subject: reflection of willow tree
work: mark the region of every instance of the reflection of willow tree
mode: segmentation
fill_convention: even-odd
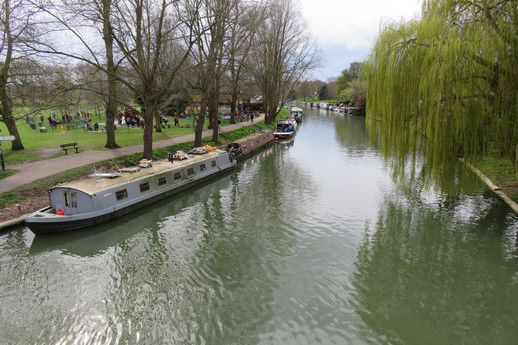
[[[517,104],[518,80],[518,2],[494,0],[435,0],[424,2],[422,19],[403,24],[388,24],[382,32],[363,71],[368,82],[367,101],[368,116],[380,130],[380,146],[386,153],[395,152],[401,157],[400,163],[411,153],[422,149],[425,155],[427,172],[450,174],[444,167],[458,157],[474,158],[487,153],[495,153],[515,161],[518,138]]]
[[[355,288],[352,303],[366,325],[362,335],[375,344],[469,344],[512,343],[516,325],[515,315],[518,311],[518,291],[515,277],[516,260],[506,261],[502,256],[502,252],[509,252],[506,239],[501,229],[506,229],[506,210],[482,197],[467,198],[449,194],[430,202],[419,192],[413,192],[405,203],[390,196],[384,201],[374,232],[366,235],[358,253],[356,265],[357,270],[351,282]],[[415,190],[420,188],[409,188],[408,191]]]
[[[369,149],[369,144],[367,139],[365,119],[362,117],[335,117],[335,128],[336,136],[339,140],[344,148],[364,151],[365,150]]]

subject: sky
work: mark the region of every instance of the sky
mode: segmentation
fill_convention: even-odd
[[[378,36],[380,24],[389,21],[401,22],[416,18],[420,15],[421,0],[298,0],[300,4],[300,11],[307,24],[313,37],[318,43],[321,49],[322,60],[321,67],[317,69],[309,79],[318,79],[325,81],[332,77],[338,77],[344,69],[349,68],[351,62],[361,62],[366,59]]]

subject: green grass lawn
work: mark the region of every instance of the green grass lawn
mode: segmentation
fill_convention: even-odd
[[[83,128],[77,128],[78,123],[68,124],[66,132],[59,132],[57,128],[46,126],[47,132],[39,132],[33,129],[24,121],[19,121],[18,128],[25,150],[19,151],[11,151],[11,141],[6,141],[2,142],[2,147],[5,164],[15,164],[23,162],[34,161],[44,158],[51,158],[63,155],[64,151],[60,147],[61,144],[70,143],[78,143],[82,150],[107,150],[103,147],[106,143],[106,132],[98,131],[89,131]],[[175,137],[194,133],[193,119],[179,119],[180,126],[190,125],[190,128],[185,128],[175,127],[172,117],[168,117],[169,123],[169,127],[163,128],[161,133],[153,132],[153,141],[160,141],[170,139]],[[115,132],[117,144],[122,147],[137,145],[142,144],[143,138],[143,128],[120,126]],[[0,123],[0,135],[8,135],[8,131],[3,123]],[[230,125],[229,121],[225,120],[221,125],[222,127]],[[94,118],[91,125],[96,122],[103,123],[104,121]],[[43,153],[46,149],[54,149],[49,152]],[[105,127],[101,124],[100,128]]]

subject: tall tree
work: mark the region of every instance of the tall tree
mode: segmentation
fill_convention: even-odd
[[[46,41],[31,42],[32,49],[40,53],[44,53],[67,58],[91,65],[106,75],[106,93],[97,88],[90,91],[100,93],[104,100],[106,113],[106,148],[115,148],[119,147],[116,142],[115,135],[115,121],[117,105],[120,101],[117,96],[117,81],[115,61],[113,47],[112,20],[113,10],[112,6],[113,0],[94,0],[86,2],[80,0],[66,1],[41,1],[33,0],[33,4],[48,15],[51,26]],[[61,32],[72,44],[64,45],[54,42],[56,31]],[[104,51],[100,51],[96,48],[100,37],[104,43]],[[89,88],[83,84],[82,88]],[[82,49],[76,48],[81,45]]]
[[[93,1],[100,16],[102,25],[102,35],[106,56],[106,66],[107,84],[108,92],[105,103],[106,115],[106,125],[107,135],[105,147],[108,148],[117,148],[118,146],[115,139],[115,121],[117,110],[117,84],[116,68],[114,58],[113,43],[113,33],[111,21],[112,5],[112,0],[104,0],[100,1]]]
[[[143,139],[144,145],[144,158],[152,159],[153,120],[158,119],[157,102],[170,88],[174,80],[190,53],[192,47],[197,40],[193,33],[193,28],[198,18],[188,14],[196,13],[200,6],[198,0],[186,0],[182,2],[162,0],[130,0],[123,2],[118,2],[114,7],[116,13],[114,22],[112,26],[114,41],[127,62],[128,66],[128,77],[123,81],[143,102],[145,108],[144,119],[145,123]],[[175,48],[175,57],[169,54]]]
[[[209,121],[209,126],[213,131],[213,141],[218,141],[218,132],[219,98],[221,81],[224,67],[223,62],[225,44],[228,37],[228,15],[239,0],[203,0],[201,8],[199,8],[200,16],[195,25],[195,32],[199,39],[196,43],[196,48],[193,55],[197,63],[198,74],[199,78],[199,87],[202,93],[201,108],[195,132],[195,145],[201,145],[201,137],[205,116],[205,109],[208,109]],[[216,126],[211,126],[212,121]]]
[[[326,83],[324,83],[320,88],[318,92],[318,96],[319,100],[325,100],[329,99],[328,90],[328,84]]]
[[[310,38],[295,6],[293,0],[285,0],[277,1],[271,0],[266,4],[266,16],[256,35],[256,42],[253,54],[255,80],[261,89],[263,96],[263,105],[265,112],[265,122],[269,124],[273,123],[280,109],[279,104],[284,104],[287,98],[289,90],[293,89],[299,80],[308,72],[315,68],[318,63],[318,50],[315,42]]]
[[[152,159],[153,122],[156,118],[159,130],[157,102],[169,89],[175,77],[186,59],[195,40],[191,31],[195,18],[186,14],[195,12],[200,0],[186,0],[182,2],[162,0],[129,0],[125,1],[97,0],[92,2],[79,1],[72,3],[77,8],[84,11],[59,11],[59,8],[70,8],[70,2],[64,2],[66,7],[52,7],[48,4],[43,4],[42,9],[46,9],[69,34],[84,46],[86,52],[65,51],[52,44],[46,44],[39,51],[65,56],[89,63],[106,73],[108,79],[110,92],[115,93],[114,81],[117,80],[133,92],[135,98],[143,101],[145,126],[143,137],[145,158]],[[74,20],[86,14],[91,15],[97,31],[102,34],[105,54],[98,54],[95,43],[99,41],[98,37],[93,37],[82,20]],[[115,56],[111,56],[113,46],[118,59],[118,72],[115,71]],[[110,94],[106,102],[115,102],[116,94]],[[111,114],[115,103],[107,103],[107,109]],[[70,24],[75,22],[81,24],[75,27]],[[176,52],[172,57],[171,51]]]
[[[13,101],[10,92],[10,82],[12,78],[12,68],[16,60],[25,59],[28,57],[28,53],[24,48],[25,41],[29,39],[29,36],[35,33],[34,13],[24,0],[3,0],[0,10],[0,28],[2,36],[0,47],[0,114],[0,120],[4,122],[10,134],[16,137],[12,144],[12,150],[23,150],[24,148],[16,123],[16,119],[13,113]]]
[[[228,70],[230,85],[230,91],[232,99],[231,110],[231,123],[236,123],[236,105],[242,93],[240,87],[243,78],[244,72],[249,62],[250,54],[249,54],[254,42],[253,38],[264,17],[264,7],[255,4],[242,1],[236,1],[232,7],[229,20],[229,38],[226,47],[227,50],[226,55],[228,62]]]

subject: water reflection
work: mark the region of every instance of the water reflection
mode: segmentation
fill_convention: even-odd
[[[1,343],[76,344],[356,344],[507,343],[516,334],[517,282],[516,216],[479,186],[469,194],[462,192],[463,173],[452,179],[451,193],[437,193],[428,189],[418,170],[396,183],[386,171],[376,149],[370,146],[360,119],[317,111],[307,112],[294,141],[276,144],[240,164],[235,172],[101,227],[56,236],[35,238],[27,228],[0,234],[0,286],[0,325]]]
[[[352,302],[364,322],[363,335],[370,343],[377,344],[512,344],[515,340],[517,322],[515,316],[518,312],[518,287],[516,247],[509,240],[509,236],[517,236],[511,224],[518,222],[516,216],[509,216],[509,212],[501,202],[483,192],[473,196],[448,195],[436,196],[421,192],[416,188],[404,188],[399,195],[386,195],[374,228],[365,232],[363,242],[359,248],[352,283],[355,289]]]
[[[335,115],[334,121],[336,136],[340,145],[347,150],[357,154],[367,151],[371,148],[368,141],[365,140],[367,133],[366,125],[364,117],[358,117],[339,115]]]

